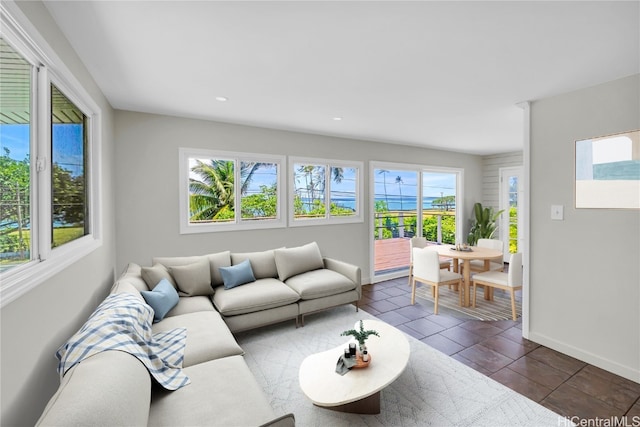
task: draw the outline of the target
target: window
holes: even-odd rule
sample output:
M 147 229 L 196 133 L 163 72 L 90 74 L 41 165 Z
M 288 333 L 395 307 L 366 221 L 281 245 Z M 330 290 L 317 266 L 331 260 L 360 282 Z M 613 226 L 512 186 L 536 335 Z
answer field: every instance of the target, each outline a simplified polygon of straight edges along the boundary
M 3 12 L 1 16 L 0 51 L 0 278 L 2 295 L 0 299 L 4 305 L 46 280 L 50 276 L 65 268 L 100 245 L 99 198 L 99 177 L 91 172 L 98 169 L 99 159 L 90 153 L 99 151 L 100 110 L 43 40 L 37 47 L 33 40 L 42 40 L 28 34 Z
M 52 168 L 51 172 L 52 192 L 52 246 L 57 247 L 86 235 L 90 232 L 89 224 L 86 216 L 88 207 L 86 190 L 87 186 L 86 161 L 86 128 L 87 116 L 60 91 L 56 86 L 51 84 L 51 150 Z
M 180 148 L 180 169 L 181 233 L 190 233 L 224 231 L 243 229 L 283 227 L 285 223 L 282 217 L 281 176 L 284 157 L 267 155 L 221 152 Z
M 363 163 L 328 160 L 293 158 L 291 162 L 291 168 L 292 183 L 290 193 L 291 225 L 316 225 L 320 223 L 333 223 L 362 222 L 361 205 L 362 184 L 361 173 Z

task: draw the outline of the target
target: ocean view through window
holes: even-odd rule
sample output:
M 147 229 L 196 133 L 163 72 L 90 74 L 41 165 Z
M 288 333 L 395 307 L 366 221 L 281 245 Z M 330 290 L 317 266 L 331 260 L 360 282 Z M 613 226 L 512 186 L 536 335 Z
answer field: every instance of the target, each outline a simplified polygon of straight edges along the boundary
M 290 171 L 293 177 L 290 189 L 291 216 L 290 225 L 294 226 L 343 223 L 348 222 L 362 222 L 361 198 L 362 190 L 362 163 L 335 160 L 317 159 L 291 158 Z

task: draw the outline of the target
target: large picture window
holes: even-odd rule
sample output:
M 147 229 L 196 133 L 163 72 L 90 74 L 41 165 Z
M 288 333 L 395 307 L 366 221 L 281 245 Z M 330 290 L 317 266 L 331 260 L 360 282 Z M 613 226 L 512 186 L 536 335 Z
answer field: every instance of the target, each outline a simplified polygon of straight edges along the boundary
M 281 177 L 284 158 L 280 156 L 258 155 L 200 150 L 182 148 L 180 152 L 181 202 L 181 233 L 190 233 L 234 230 L 238 229 L 282 227 L 285 223 L 282 217 Z
M 292 181 L 290 195 L 291 225 L 307 225 L 329 223 L 362 222 L 361 205 L 362 183 L 361 175 L 362 171 L 362 164 L 358 162 L 350 162 L 314 159 L 291 158 L 291 172 Z
M 49 48 L 36 45 L 15 22 L 2 15 L 2 31 L 0 35 L 0 284 L 2 306 L 6 304 L 96 248 L 101 244 L 98 216 L 99 180 L 92 172 L 100 161 L 90 153 L 98 146 L 99 109 L 62 63 L 52 61 L 42 54 Z

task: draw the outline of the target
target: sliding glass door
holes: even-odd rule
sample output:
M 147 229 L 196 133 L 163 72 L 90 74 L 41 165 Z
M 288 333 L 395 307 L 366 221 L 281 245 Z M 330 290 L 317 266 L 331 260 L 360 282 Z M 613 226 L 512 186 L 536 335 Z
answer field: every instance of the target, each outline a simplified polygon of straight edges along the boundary
M 432 244 L 455 243 L 459 226 L 456 212 L 459 193 L 461 171 L 456 169 L 444 169 L 429 167 L 381 163 L 374 162 L 371 168 L 372 174 L 371 179 L 373 216 L 372 220 L 374 277 L 380 280 L 395 276 L 402 276 L 408 269 L 410 261 L 410 237 L 423 236 Z

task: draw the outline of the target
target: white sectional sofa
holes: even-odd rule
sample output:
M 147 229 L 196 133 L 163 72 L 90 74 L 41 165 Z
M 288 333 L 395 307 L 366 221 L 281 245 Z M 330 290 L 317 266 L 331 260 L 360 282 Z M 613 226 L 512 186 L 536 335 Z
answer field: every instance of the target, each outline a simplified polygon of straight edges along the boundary
M 316 242 L 299 247 L 247 253 L 233 253 L 227 252 L 191 257 L 154 258 L 152 267 L 146 267 L 130 264 L 113 286 L 109 296 L 125 293 L 132 294 L 141 305 L 153 307 L 148 321 L 154 335 L 182 328 L 187 329 L 182 370 L 191 383 L 172 391 L 163 388 L 153 379 L 147 367 L 134 355 L 118 350 L 102 351 L 85 359 L 69 368 L 61 379 L 61 385 L 46 407 L 37 424 L 41 426 L 79 425 L 176 426 L 182 425 L 197 426 L 294 426 L 294 414 L 275 414 L 244 360 L 243 353 L 232 333 L 286 320 L 295 320 L 297 326 L 302 323 L 305 315 L 342 304 L 355 303 L 361 298 L 360 268 L 346 263 L 321 257 Z M 246 281 L 249 270 L 255 280 Z M 176 303 L 166 304 L 174 296 Z

